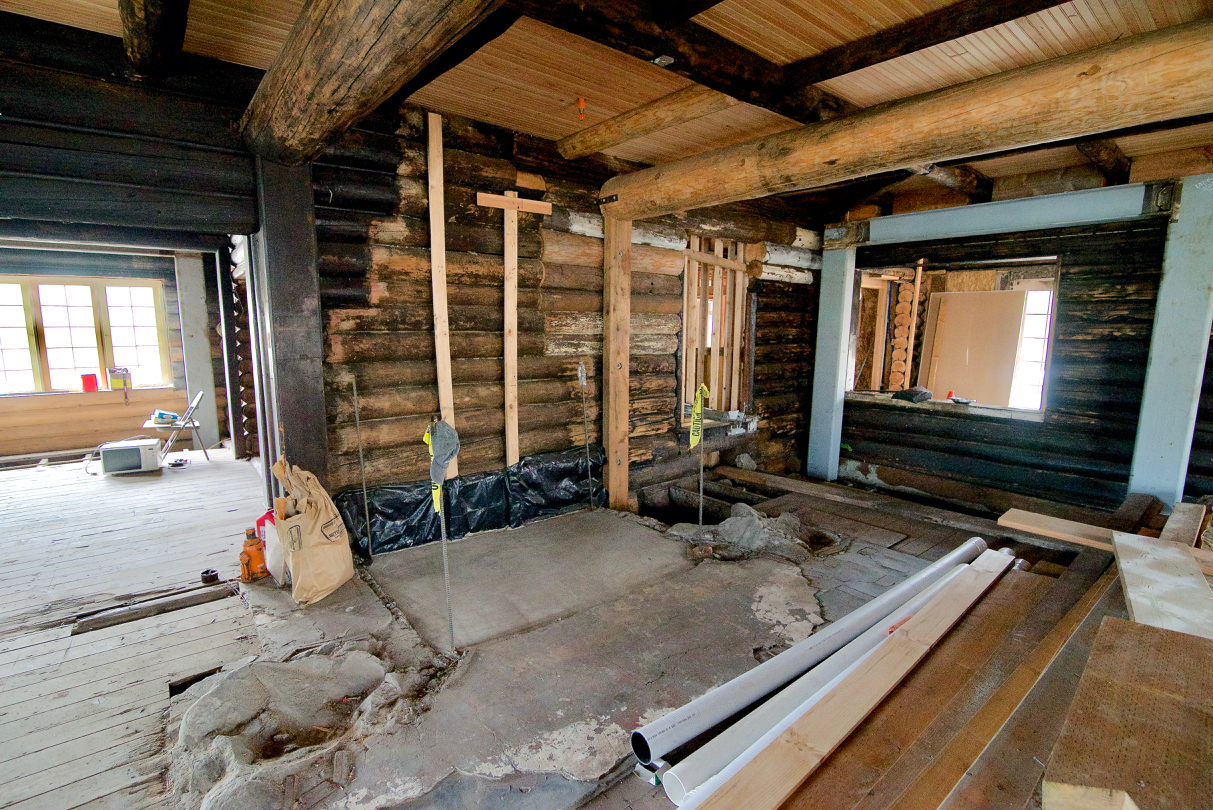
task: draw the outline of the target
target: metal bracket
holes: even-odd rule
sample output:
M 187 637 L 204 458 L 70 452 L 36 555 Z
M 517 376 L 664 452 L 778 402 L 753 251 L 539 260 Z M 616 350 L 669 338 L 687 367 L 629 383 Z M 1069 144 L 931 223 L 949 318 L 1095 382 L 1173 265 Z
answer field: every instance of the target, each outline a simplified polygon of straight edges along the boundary
M 594 204 L 600 206 L 611 203 L 615 202 L 619 199 L 617 194 L 613 194 L 608 196 L 597 199 L 594 202 Z

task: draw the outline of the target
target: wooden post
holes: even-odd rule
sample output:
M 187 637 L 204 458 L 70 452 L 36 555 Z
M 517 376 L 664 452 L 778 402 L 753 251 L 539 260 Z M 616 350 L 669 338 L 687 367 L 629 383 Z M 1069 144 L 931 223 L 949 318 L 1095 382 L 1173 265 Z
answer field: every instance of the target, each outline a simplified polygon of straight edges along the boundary
M 502 196 L 481 192 L 477 194 L 477 205 L 504 209 L 503 349 L 506 467 L 519 462 L 518 381 L 518 339 L 517 316 L 518 278 L 518 214 L 520 210 L 547 215 L 552 213 L 551 203 L 520 199 L 517 192 L 509 190 Z
M 736 290 L 735 271 L 722 268 L 722 290 L 724 294 L 721 300 L 722 322 L 720 341 L 721 363 L 721 393 L 718 406 L 719 410 L 727 410 L 731 397 L 731 383 L 733 368 L 732 362 L 733 330 L 733 304 Z
M 739 410 L 741 402 L 741 378 L 742 354 L 741 349 L 744 324 L 746 293 L 750 275 L 742 271 L 734 271 L 734 281 L 732 288 L 733 325 L 731 347 L 732 354 L 729 409 Z
M 227 411 L 229 430 L 234 457 L 238 459 L 246 457 L 246 438 L 244 429 L 240 389 L 235 319 L 236 313 L 232 276 L 230 251 L 226 248 L 215 253 L 219 322 L 223 358 L 225 387 L 227 395 Z
M 871 380 L 870 387 L 874 390 L 881 390 L 883 382 L 887 334 L 888 328 L 890 282 L 883 279 L 879 281 L 876 320 L 877 325 L 874 348 L 872 357 Z
M 919 300 L 922 276 L 925 260 L 920 259 L 916 266 L 913 296 L 911 307 L 906 362 L 906 372 L 903 390 L 914 386 L 917 382 L 913 377 L 914 368 L 913 362 L 919 306 Z
M 434 113 L 427 113 L 428 133 L 427 165 L 428 187 L 428 206 L 430 227 L 432 299 L 433 303 L 435 356 L 439 404 L 442 419 L 453 427 L 455 423 L 447 298 L 445 240 L 442 123 L 441 116 Z M 447 468 L 447 480 L 458 476 L 458 459 L 453 459 Z
M 682 364 L 683 377 L 682 384 L 682 397 L 679 407 L 679 424 L 686 424 L 686 419 L 683 415 L 682 404 L 693 401 L 696 376 L 695 367 L 698 343 L 698 321 L 697 317 L 699 264 L 687 255 L 684 272 L 684 298 L 682 330 L 683 334 L 682 345 L 683 349 Z M 701 238 L 692 236 L 688 242 L 690 248 L 698 252 Z
M 714 264 L 712 270 L 712 285 L 711 289 L 712 307 L 712 318 L 711 329 L 712 341 L 709 370 L 709 385 L 711 408 L 720 409 L 721 391 L 721 370 L 722 348 L 721 344 L 722 330 L 723 291 L 722 268 L 720 264 Z M 724 241 L 716 238 L 714 251 L 717 258 L 724 258 Z
M 607 469 L 604 478 L 609 494 L 609 507 L 623 511 L 628 508 L 629 392 L 631 280 L 631 221 L 606 217 L 604 221 L 604 348 L 603 433 L 606 450 Z

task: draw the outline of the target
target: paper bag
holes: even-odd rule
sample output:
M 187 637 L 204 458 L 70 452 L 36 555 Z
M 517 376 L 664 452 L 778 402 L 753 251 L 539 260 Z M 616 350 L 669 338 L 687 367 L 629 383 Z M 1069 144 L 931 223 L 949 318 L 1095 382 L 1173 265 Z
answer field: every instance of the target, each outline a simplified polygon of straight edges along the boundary
M 342 518 L 326 492 L 312 473 L 279 460 L 271 469 L 289 494 L 291 516 L 276 516 L 275 525 L 280 543 L 284 546 L 292 583 L 292 596 L 301 606 L 317 602 L 333 592 L 354 575 L 351 548 Z

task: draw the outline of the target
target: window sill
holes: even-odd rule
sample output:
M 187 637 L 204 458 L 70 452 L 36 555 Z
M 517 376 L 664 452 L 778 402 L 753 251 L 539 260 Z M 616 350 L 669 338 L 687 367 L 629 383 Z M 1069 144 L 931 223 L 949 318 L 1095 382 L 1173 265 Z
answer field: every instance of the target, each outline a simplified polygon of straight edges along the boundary
M 23 398 L 30 398 L 60 396 L 91 396 L 112 394 L 121 397 L 123 389 L 100 389 L 94 392 L 60 390 L 56 391 L 28 392 L 18 393 L 0 394 L 0 400 Z M 157 386 L 144 386 L 134 387 L 129 390 L 133 394 L 156 391 L 175 390 L 172 384 Z
M 846 392 L 846 400 L 851 401 L 885 405 L 913 410 L 955 415 L 979 416 L 1000 419 L 1033 422 L 1044 422 L 1044 412 L 980 404 L 965 405 L 943 400 L 931 400 L 919 403 L 914 403 L 902 400 L 894 400 L 891 393 L 860 391 Z

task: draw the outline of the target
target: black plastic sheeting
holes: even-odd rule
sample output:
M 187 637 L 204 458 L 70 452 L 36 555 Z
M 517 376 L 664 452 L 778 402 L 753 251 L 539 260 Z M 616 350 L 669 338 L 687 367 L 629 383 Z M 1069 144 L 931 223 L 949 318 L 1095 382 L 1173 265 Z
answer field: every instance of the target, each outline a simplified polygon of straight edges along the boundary
M 593 483 L 587 481 L 585 447 L 528 457 L 505 470 L 471 474 L 447 481 L 442 490 L 447 519 L 448 538 L 458 539 L 470 533 L 517 526 L 536 519 L 555 515 L 591 503 L 600 506 L 606 503 L 606 492 L 600 481 L 605 455 L 600 446 L 590 445 L 590 458 Z M 369 487 L 367 492 L 374 543 L 374 555 L 441 540 L 440 527 L 433 506 L 429 480 L 414 483 Z M 354 489 L 343 492 L 334 499 L 350 535 L 352 548 L 365 560 L 369 558 L 362 490 Z

